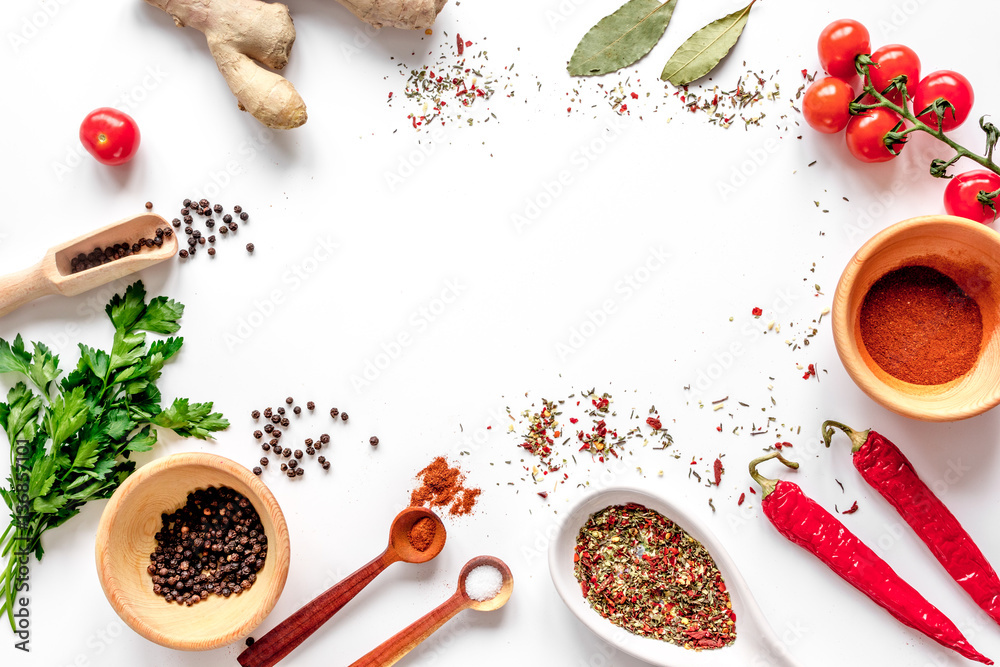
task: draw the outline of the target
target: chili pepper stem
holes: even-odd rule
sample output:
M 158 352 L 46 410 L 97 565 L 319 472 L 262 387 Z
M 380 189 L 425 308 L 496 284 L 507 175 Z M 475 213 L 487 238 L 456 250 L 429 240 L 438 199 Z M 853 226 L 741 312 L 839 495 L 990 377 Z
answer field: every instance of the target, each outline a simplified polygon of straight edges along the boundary
M 761 500 L 762 500 L 772 493 L 775 489 L 778 480 L 763 477 L 757 470 L 757 466 L 761 463 L 768 460 L 776 458 L 782 463 L 790 468 L 795 469 L 799 467 L 798 463 L 787 459 L 782 455 L 780 451 L 775 451 L 753 460 L 748 466 L 750 475 L 760 486 L 762 490 Z
M 829 448 L 834 434 L 834 429 L 838 428 L 844 432 L 850 439 L 852 443 L 852 453 L 858 452 L 867 440 L 871 430 L 857 431 L 839 422 L 831 420 L 828 420 L 823 423 L 821 428 L 825 445 Z

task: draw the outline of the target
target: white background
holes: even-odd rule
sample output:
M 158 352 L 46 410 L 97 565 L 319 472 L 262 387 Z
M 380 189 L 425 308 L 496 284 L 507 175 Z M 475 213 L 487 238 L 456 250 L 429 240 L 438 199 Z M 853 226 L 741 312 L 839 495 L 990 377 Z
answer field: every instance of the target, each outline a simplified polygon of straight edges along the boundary
M 545 557 L 546 538 L 585 483 L 598 484 L 605 465 L 569 465 L 570 481 L 543 500 L 524 473 L 503 412 L 592 387 L 613 393 L 620 414 L 657 405 L 682 458 L 634 446 L 612 482 L 641 485 L 688 507 L 715 531 L 735 559 L 776 631 L 803 665 L 875 664 L 958 665 L 964 660 L 903 626 L 774 531 L 753 501 L 735 505 L 750 484 L 744 465 L 775 439 L 746 433 L 769 416 L 775 417 L 803 467 L 794 479 L 829 510 L 858 501 L 861 509 L 843 521 L 959 625 L 982 653 L 1000 658 L 1000 631 L 946 574 L 888 506 L 859 479 L 842 438 L 831 451 L 816 446 L 819 423 L 827 417 L 881 430 L 901 446 L 995 563 L 1000 557 L 995 521 L 1000 464 L 995 453 L 998 412 L 955 424 L 927 425 L 892 415 L 869 400 L 849 380 L 838 361 L 826 317 L 806 351 L 785 345 L 829 305 L 841 268 L 869 235 L 907 217 L 940 212 L 942 184 L 925 175 L 929 143 L 917 139 L 894 164 L 870 166 L 853 162 L 841 139 L 797 127 L 787 100 L 817 63 L 814 40 L 829 20 L 850 15 L 868 24 L 874 45 L 898 41 L 916 48 L 927 72 L 948 67 L 965 72 L 978 91 L 972 118 L 999 108 L 987 2 L 844 1 L 833 4 L 764 0 L 755 7 L 743 38 L 714 80 L 729 89 L 747 67 L 779 76 L 784 90 L 761 127 L 718 129 L 666 97 L 655 77 L 675 47 L 694 30 L 740 4 L 681 0 L 665 38 L 644 61 L 603 83 L 641 79 L 631 115 L 615 116 L 592 82 L 571 82 L 563 68 L 578 39 L 619 0 L 543 0 L 448 4 L 431 36 L 385 30 L 365 45 L 355 17 L 331 1 L 292 0 L 297 38 L 287 73 L 309 105 L 309 122 L 291 133 L 269 133 L 237 107 L 196 31 L 176 29 L 166 15 L 137 0 L 49 2 L 16 1 L 0 9 L 6 77 L 0 136 L 3 169 L 0 267 L 4 273 L 34 263 L 49 246 L 136 212 L 150 199 L 169 220 L 183 198 L 208 192 L 227 207 L 241 203 L 253 217 L 215 256 L 157 266 L 142 275 L 150 294 L 166 294 L 185 303 L 184 350 L 163 376 L 163 395 L 214 401 L 234 425 L 213 444 L 167 437 L 139 463 L 182 450 L 214 451 L 252 466 L 258 457 L 249 412 L 291 396 L 350 411 L 346 427 L 320 415 L 288 433 L 296 439 L 330 430 L 332 471 L 289 483 L 272 472 L 267 479 L 285 510 L 294 552 L 285 594 L 256 637 L 383 549 L 390 519 L 407 503 L 415 472 L 441 453 L 452 457 L 484 491 L 475 516 L 449 521 L 449 543 L 440 557 L 423 567 L 395 565 L 286 661 L 294 665 L 348 664 L 450 595 L 463 562 L 480 552 L 501 556 L 515 573 L 515 595 L 501 612 L 460 617 L 404 662 L 409 665 L 639 665 L 589 633 L 565 608 L 550 583 Z M 103 503 L 94 503 L 69 524 L 44 536 L 45 559 L 31 570 L 32 653 L 24 656 L 2 630 L 4 665 L 232 665 L 243 643 L 203 654 L 179 653 L 148 643 L 121 623 L 102 594 L 93 566 L 93 540 Z M 404 80 L 391 56 L 422 65 L 458 32 L 489 52 L 488 70 L 499 77 L 514 62 L 513 98 L 497 94 L 489 103 L 498 120 L 466 127 L 451 123 L 430 140 L 408 126 L 404 104 L 385 105 L 389 91 L 402 94 Z M 0 320 L 0 336 L 44 341 L 75 365 L 77 341 L 107 347 L 112 333 L 102 311 L 112 289 L 71 299 L 48 297 Z M 78 123 L 91 108 L 116 103 L 130 110 L 142 128 L 142 146 L 131 165 L 112 170 L 78 154 Z M 728 465 L 720 489 L 688 479 L 688 467 L 704 475 L 720 453 Z M 562 169 L 573 181 L 554 201 L 539 196 Z M 583 323 L 610 298 L 615 310 L 596 331 Z M 403 332 L 412 340 L 389 364 L 379 353 Z M 548 204 L 527 228 L 514 224 L 531 200 Z M 587 112 L 566 114 L 568 90 L 582 91 Z M 972 148 L 982 145 L 972 120 L 954 134 Z M 648 274 L 640 268 L 657 251 L 670 254 L 665 266 Z M 821 381 L 804 381 L 796 364 L 817 363 Z M 361 389 L 351 381 L 377 360 L 382 366 Z M 437 301 L 450 283 L 459 285 L 459 297 L 442 309 Z M 775 319 L 781 334 L 755 335 L 755 325 Z M 632 293 L 619 287 L 627 275 L 647 279 Z M 272 312 L 265 302 L 276 289 L 283 300 Z M 413 172 L 392 189 L 385 176 Z M 732 362 L 724 354 L 734 342 L 744 347 Z M 697 405 L 729 396 L 722 410 Z

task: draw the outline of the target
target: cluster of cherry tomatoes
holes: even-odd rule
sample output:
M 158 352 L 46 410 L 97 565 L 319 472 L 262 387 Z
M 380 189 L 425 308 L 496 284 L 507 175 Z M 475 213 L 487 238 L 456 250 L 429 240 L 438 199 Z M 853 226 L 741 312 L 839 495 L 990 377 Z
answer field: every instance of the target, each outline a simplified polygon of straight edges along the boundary
M 851 155 L 863 162 L 882 162 L 894 159 L 905 143 L 887 138 L 888 133 L 904 131 L 908 125 L 897 113 L 886 107 L 872 108 L 852 116 L 850 106 L 863 86 L 856 64 L 859 55 L 868 56 L 872 60 L 868 70 L 872 85 L 879 92 L 884 92 L 897 77 L 906 76 L 907 97 L 904 101 L 901 90 L 895 88 L 884 94 L 889 101 L 914 113 L 919 120 L 932 129 L 950 131 L 966 121 L 973 107 L 974 93 L 969 80 L 957 72 L 946 70 L 935 71 L 921 78 L 921 62 L 914 50 L 902 44 L 885 45 L 872 52 L 869 33 L 865 26 L 851 18 L 833 21 L 821 32 L 818 42 L 818 53 L 822 67 L 830 75 L 815 81 L 806 92 L 803 102 L 803 115 L 808 124 L 818 131 L 833 134 L 846 129 L 846 142 Z M 992 221 L 994 214 L 991 208 L 977 201 L 979 191 L 993 192 L 1000 189 L 1000 176 L 988 170 L 975 170 L 952 178 L 945 192 L 945 207 L 948 213 L 983 222 Z M 867 95 L 859 101 L 863 104 L 875 104 L 876 100 Z M 940 118 L 933 108 L 935 104 L 944 111 Z

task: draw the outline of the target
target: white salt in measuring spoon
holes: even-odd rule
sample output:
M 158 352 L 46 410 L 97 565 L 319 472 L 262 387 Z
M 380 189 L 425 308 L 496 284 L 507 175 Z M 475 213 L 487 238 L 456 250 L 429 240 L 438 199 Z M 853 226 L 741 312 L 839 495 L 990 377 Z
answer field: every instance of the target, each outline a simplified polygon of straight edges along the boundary
M 463 568 L 460 574 L 456 593 L 438 607 L 395 635 L 375 649 L 353 663 L 350 667 L 386 667 L 394 664 L 418 645 L 458 613 L 466 609 L 473 609 L 479 611 L 493 611 L 503 606 L 511 596 L 513 585 L 512 574 L 506 564 L 498 558 L 490 556 L 479 556 L 469 561 Z M 466 588 L 466 579 L 471 572 L 482 565 L 497 569 L 502 577 L 499 591 L 492 597 L 486 600 L 477 600 L 471 597 Z

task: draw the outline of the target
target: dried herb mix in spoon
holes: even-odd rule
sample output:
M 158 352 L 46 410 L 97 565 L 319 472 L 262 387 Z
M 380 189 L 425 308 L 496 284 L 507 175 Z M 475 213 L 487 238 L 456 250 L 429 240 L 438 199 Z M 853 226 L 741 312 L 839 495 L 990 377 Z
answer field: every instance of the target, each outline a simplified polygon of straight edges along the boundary
M 577 535 L 574 571 L 584 596 L 592 608 L 612 623 L 637 635 L 658 639 L 693 650 L 714 649 L 732 644 L 736 639 L 735 617 L 731 601 L 721 574 L 708 550 L 668 518 L 639 504 L 632 504 L 611 506 L 592 515 Z

